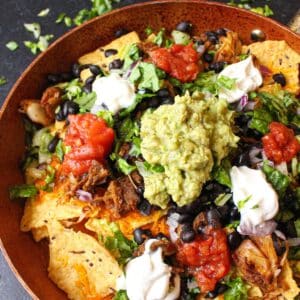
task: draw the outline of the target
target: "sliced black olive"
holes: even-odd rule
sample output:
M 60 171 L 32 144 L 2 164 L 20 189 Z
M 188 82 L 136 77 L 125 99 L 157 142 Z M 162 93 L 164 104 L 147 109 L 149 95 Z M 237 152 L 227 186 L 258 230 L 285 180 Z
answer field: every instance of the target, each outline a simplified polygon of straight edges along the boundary
M 59 141 L 59 137 L 57 136 L 55 136 L 50 142 L 47 147 L 47 148 L 50 153 L 54 153 L 57 145 Z
M 239 247 L 242 241 L 242 237 L 241 236 L 237 231 L 234 231 L 230 233 L 227 237 L 228 244 L 231 251 L 233 251 Z
M 96 65 L 89 65 L 89 69 L 93 75 L 98 76 L 96 75 L 102 74 L 102 71 L 100 67 Z
M 116 59 L 112 61 L 109 65 L 109 70 L 114 69 L 118 69 L 122 68 L 124 61 L 119 59 Z
M 282 86 L 285 86 L 286 84 L 286 80 L 285 76 L 281 73 L 276 73 L 278 74 L 274 74 L 272 77 L 274 81 L 278 83 Z
M 225 66 L 225 62 L 213 62 L 215 63 L 211 63 L 208 68 L 209 68 L 209 70 L 216 72 L 214 73 L 219 73 L 223 70 Z
M 203 55 L 203 58 L 205 62 L 210 63 L 213 61 L 214 57 L 213 55 L 207 52 L 206 51 Z
M 216 34 L 219 36 L 226 36 L 227 35 L 227 31 L 223 28 L 220 28 L 216 30 Z
M 119 52 L 115 49 L 106 49 L 104 53 L 105 57 L 109 57 L 110 56 L 115 55 Z
M 149 200 L 143 199 L 137 204 L 137 206 L 138 210 L 142 213 L 140 214 L 146 215 L 150 215 L 152 206 L 148 201 Z
M 121 29 L 116 30 L 114 34 L 116 38 L 118 38 L 128 33 L 129 32 L 128 30 L 124 28 L 119 28 Z
M 184 21 L 180 22 L 178 25 L 177 23 L 176 30 L 187 33 L 190 33 L 192 29 L 192 25 L 191 23 L 186 21 Z

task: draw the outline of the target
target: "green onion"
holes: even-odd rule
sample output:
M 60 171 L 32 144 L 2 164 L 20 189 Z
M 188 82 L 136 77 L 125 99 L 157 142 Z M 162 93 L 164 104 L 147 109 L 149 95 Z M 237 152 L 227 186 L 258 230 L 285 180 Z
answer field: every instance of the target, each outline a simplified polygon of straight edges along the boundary
M 18 42 L 12 41 L 11 41 L 7 43 L 6 46 L 9 50 L 14 51 L 19 47 L 17 43 Z
M 63 22 L 66 15 L 65 13 L 60 13 L 55 22 L 56 23 L 58 24 Z
M 0 76 L 0 86 L 5 85 L 7 82 L 6 78 L 4 76 Z
M 40 37 L 41 31 L 41 26 L 37 23 L 25 23 L 24 26 L 27 31 L 33 33 L 35 39 L 38 39 Z

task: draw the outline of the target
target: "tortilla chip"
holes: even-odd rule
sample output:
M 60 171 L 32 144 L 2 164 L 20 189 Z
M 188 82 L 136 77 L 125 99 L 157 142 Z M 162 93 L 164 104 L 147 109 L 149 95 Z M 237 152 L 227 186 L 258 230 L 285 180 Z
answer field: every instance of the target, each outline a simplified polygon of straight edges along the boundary
M 72 199 L 67 202 L 64 201 L 63 195 L 58 191 L 55 192 L 43 193 L 34 199 L 28 199 L 25 206 L 24 214 L 21 221 L 21 231 L 27 232 L 34 228 L 40 228 L 47 225 L 51 220 L 64 220 L 73 218 L 77 218 L 81 215 L 83 207 L 87 204 L 77 200 Z M 36 237 L 39 241 L 40 237 L 40 233 L 35 233 L 38 235 Z M 43 237 L 45 234 L 45 230 L 42 235 Z
M 99 244 L 94 238 L 87 234 L 80 232 L 75 232 L 74 230 L 65 228 L 57 221 L 52 221 L 48 226 L 50 238 L 50 258 L 48 272 L 49 270 L 49 277 L 63 290 L 67 293 L 69 298 L 74 300 L 101 299 L 113 293 L 116 288 L 116 279 L 123 274 L 117 262 L 106 249 Z
M 299 73 L 300 55 L 296 52 L 284 41 L 280 41 L 266 40 L 268 41 L 254 43 L 247 46 L 243 46 L 242 51 L 244 54 L 249 52 L 257 58 L 260 65 L 265 67 L 273 73 L 264 77 L 264 84 L 273 84 L 272 75 L 279 73 L 281 73 L 285 76 L 287 83 L 284 89 L 292 93 L 299 94 L 300 90 L 299 79 Z
M 105 46 L 100 48 L 81 57 L 78 60 L 80 64 L 91 64 L 98 65 L 103 71 L 108 72 L 109 70 L 108 66 L 111 62 L 116 59 L 124 59 L 125 53 L 126 55 L 127 49 L 133 44 L 141 42 L 138 35 L 135 31 L 133 31 L 114 40 L 110 43 Z M 113 49 L 118 51 L 117 54 L 106 57 L 104 52 L 109 49 Z M 87 71 L 81 71 L 81 79 L 85 78 L 85 79 L 92 75 Z

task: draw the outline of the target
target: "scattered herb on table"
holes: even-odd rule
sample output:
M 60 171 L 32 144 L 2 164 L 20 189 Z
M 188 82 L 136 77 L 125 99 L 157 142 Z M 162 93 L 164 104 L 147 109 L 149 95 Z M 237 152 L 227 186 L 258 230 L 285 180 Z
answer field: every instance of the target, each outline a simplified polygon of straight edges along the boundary
M 9 50 L 14 51 L 17 49 L 18 49 L 19 46 L 17 42 L 13 41 L 11 41 L 7 43 L 6 46 Z
M 0 86 L 5 85 L 7 82 L 6 78 L 4 76 L 0 76 Z
M 42 10 L 36 15 L 39 17 L 45 17 L 49 14 L 50 10 L 50 8 L 47 8 Z

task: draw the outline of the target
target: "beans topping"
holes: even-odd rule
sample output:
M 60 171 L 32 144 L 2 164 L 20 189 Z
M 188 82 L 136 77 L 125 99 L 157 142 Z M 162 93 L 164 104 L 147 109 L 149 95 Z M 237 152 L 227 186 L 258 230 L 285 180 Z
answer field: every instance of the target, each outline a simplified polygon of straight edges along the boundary
M 194 230 L 193 229 L 191 224 L 186 224 L 183 226 L 182 227 L 180 235 L 180 239 L 185 243 L 188 243 L 193 241 L 194 240 L 196 235 Z
M 117 59 L 113 60 L 109 65 L 109 69 L 111 70 L 112 69 L 118 69 L 122 68 L 124 61 L 123 61 L 119 59 Z
M 203 55 L 203 58 L 205 62 L 210 63 L 213 61 L 214 57 L 213 55 L 207 52 L 206 51 Z
M 192 24 L 186 21 L 184 21 L 180 22 L 178 25 L 177 23 L 176 30 L 187 33 L 190 33 L 192 29 Z
M 133 234 L 135 242 L 139 245 L 141 245 L 145 240 L 147 238 L 152 236 L 151 231 L 146 229 L 145 230 L 140 228 L 138 228 L 134 230 Z
M 92 84 L 94 81 L 96 77 L 93 75 L 89 77 L 88 77 L 85 82 L 85 84 Z
M 237 231 L 234 231 L 230 233 L 227 237 L 228 244 L 231 251 L 233 251 L 239 247 L 242 241 L 242 237 L 241 236 Z
M 143 198 L 137 205 L 138 210 L 142 213 L 140 214 L 146 215 L 150 215 L 152 206 L 149 202 L 149 201 Z
M 278 83 L 283 87 L 286 85 L 286 80 L 285 76 L 281 73 L 276 73 L 278 74 L 274 74 L 273 77 L 272 77 L 274 81 Z
M 115 55 L 119 52 L 115 49 L 106 49 L 104 53 L 105 57 L 109 57 L 110 56 Z
M 98 76 L 96 75 L 102 74 L 102 71 L 100 67 L 96 65 L 89 65 L 89 69 L 93 75 Z
M 226 36 L 227 34 L 226 30 L 224 28 L 220 28 L 216 30 L 216 34 L 219 36 Z
M 115 35 L 116 38 L 118 38 L 128 33 L 128 30 L 124 28 L 119 28 L 121 29 L 116 30 L 114 35 Z
M 54 153 L 57 145 L 59 141 L 59 137 L 57 136 L 55 136 L 50 142 L 47 147 L 47 148 L 50 153 Z
M 225 66 L 225 62 L 213 62 L 215 63 L 211 63 L 208 68 L 210 68 L 208 69 L 216 72 L 214 73 L 219 73 L 223 70 Z

